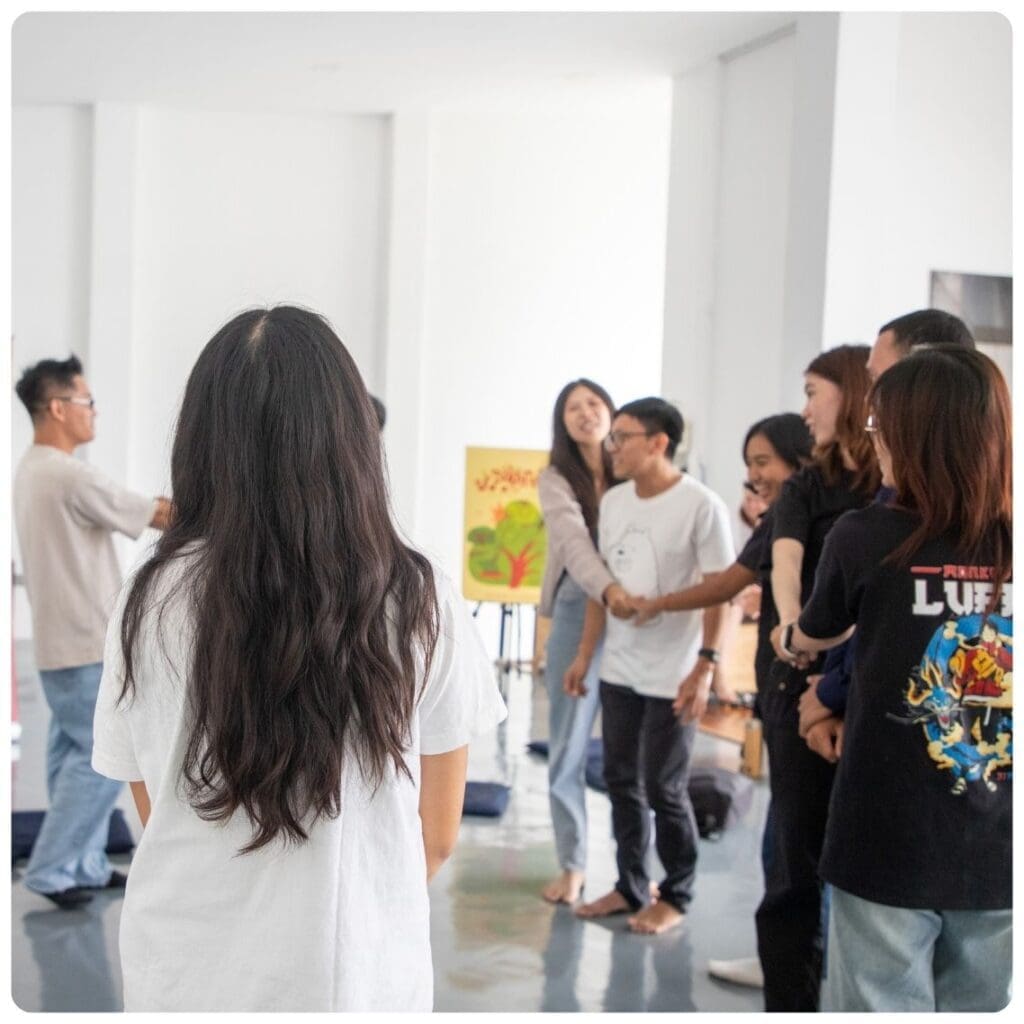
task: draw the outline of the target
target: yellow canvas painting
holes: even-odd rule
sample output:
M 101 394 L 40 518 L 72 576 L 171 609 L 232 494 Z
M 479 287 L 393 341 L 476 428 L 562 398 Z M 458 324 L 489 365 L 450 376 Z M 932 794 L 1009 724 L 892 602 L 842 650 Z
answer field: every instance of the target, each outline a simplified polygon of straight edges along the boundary
M 463 595 L 470 600 L 503 603 L 539 603 L 546 554 L 546 531 L 541 512 L 537 488 L 538 475 L 548 463 L 548 451 L 467 447 L 466 456 L 463 579 Z

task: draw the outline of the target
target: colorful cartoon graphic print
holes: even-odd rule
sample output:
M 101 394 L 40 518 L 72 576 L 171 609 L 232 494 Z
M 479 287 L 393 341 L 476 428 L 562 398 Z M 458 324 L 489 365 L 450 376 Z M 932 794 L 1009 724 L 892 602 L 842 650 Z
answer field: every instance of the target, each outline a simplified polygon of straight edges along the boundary
M 927 753 L 937 769 L 950 773 L 952 794 L 963 794 L 971 784 L 983 785 L 993 791 L 1012 778 L 1012 621 L 999 615 L 973 615 L 947 620 L 933 636 L 918 667 L 913 671 L 904 694 L 905 714 L 893 717 L 907 724 L 920 724 L 925 738 Z

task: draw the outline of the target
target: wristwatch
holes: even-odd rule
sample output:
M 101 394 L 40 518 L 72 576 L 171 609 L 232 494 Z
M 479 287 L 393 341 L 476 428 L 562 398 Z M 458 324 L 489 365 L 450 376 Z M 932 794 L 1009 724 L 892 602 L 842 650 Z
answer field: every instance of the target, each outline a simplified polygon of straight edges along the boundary
M 711 648 L 704 647 L 698 650 L 698 657 L 703 658 L 716 665 L 720 662 L 720 652 Z

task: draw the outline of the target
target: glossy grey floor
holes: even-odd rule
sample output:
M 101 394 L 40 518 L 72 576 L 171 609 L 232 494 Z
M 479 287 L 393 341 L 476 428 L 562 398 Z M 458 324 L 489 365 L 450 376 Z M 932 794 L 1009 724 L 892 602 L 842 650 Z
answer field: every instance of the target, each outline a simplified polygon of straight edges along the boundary
M 754 954 L 753 912 L 760 895 L 759 846 L 768 788 L 758 782 L 751 811 L 717 841 L 701 841 L 696 897 L 682 927 L 663 936 L 643 937 L 630 934 L 622 916 L 602 922 L 580 922 L 568 908 L 548 906 L 538 890 L 556 871 L 547 802 L 545 761 L 525 751 L 528 740 L 546 737 L 547 699 L 543 681 L 513 672 L 501 678 L 510 713 L 499 732 L 473 745 L 469 762 L 471 779 L 504 782 L 512 788 L 509 807 L 500 820 L 465 818 L 457 851 L 431 885 L 435 1007 L 439 1011 L 749 1011 L 761 1009 L 761 992 L 710 979 L 707 960 Z M 25 1011 L 108 1011 L 121 1009 L 118 929 L 121 901 L 115 894 L 101 893 L 83 911 L 63 912 L 21 886 L 19 870 L 12 871 L 12 971 L 14 1003 Z M 16 657 L 22 734 L 13 768 L 13 807 L 20 810 L 45 807 L 45 736 L 48 714 L 27 644 L 17 644 Z M 588 793 L 591 850 L 586 893 L 593 897 L 608 890 L 615 878 L 609 807 L 601 793 Z M 694 760 L 736 766 L 739 754 L 734 746 L 700 735 Z M 134 829 L 139 828 L 127 789 L 120 800 Z M 118 858 L 122 870 L 128 870 L 129 858 Z

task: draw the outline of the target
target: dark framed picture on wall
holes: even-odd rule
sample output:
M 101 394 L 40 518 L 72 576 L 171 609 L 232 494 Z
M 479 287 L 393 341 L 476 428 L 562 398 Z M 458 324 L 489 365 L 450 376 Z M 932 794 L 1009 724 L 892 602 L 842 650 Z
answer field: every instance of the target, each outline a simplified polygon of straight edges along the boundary
M 1012 318 L 1013 298 L 1012 277 L 943 271 L 932 271 L 930 285 L 930 306 L 958 315 L 970 328 L 981 350 L 998 364 L 1012 390 Z

